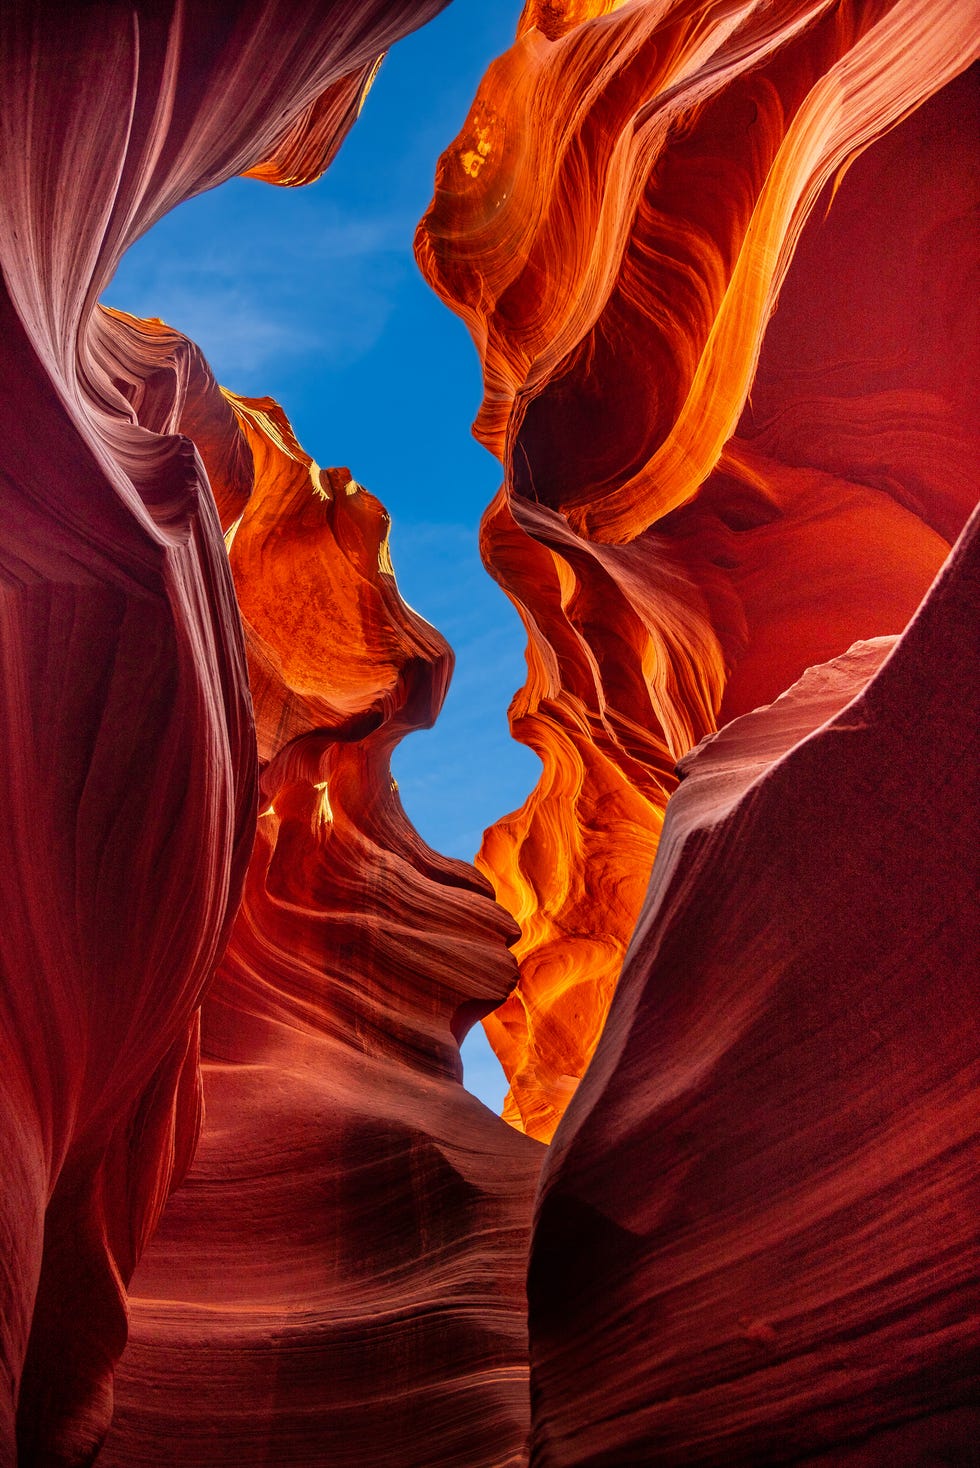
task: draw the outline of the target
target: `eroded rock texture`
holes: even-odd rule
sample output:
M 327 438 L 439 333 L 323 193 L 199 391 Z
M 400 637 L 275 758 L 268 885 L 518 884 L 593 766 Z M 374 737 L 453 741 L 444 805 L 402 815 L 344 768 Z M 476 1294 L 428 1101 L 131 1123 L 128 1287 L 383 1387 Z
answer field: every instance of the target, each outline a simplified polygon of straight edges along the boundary
M 497 1468 L 526 1462 L 528 1374 L 523 1263 L 540 1148 L 569 1106 L 544 1169 L 530 1261 L 531 1460 L 536 1466 L 961 1460 L 978 1438 L 976 807 L 967 752 L 977 721 L 977 539 L 967 536 L 933 583 L 975 500 L 977 294 L 966 274 L 976 179 L 975 7 L 916 0 L 530 3 L 515 48 L 491 68 L 418 237 L 422 266 L 479 342 L 488 386 L 477 430 L 503 458 L 506 484 L 484 522 L 485 556 L 529 627 L 529 680 L 513 706 L 514 731 L 541 754 L 545 773 L 525 808 L 489 831 L 480 862 L 520 927 L 521 985 L 489 1023 L 513 1082 L 509 1128 L 461 1090 L 458 1039 L 512 989 L 514 924 L 473 869 L 430 852 L 407 824 L 389 773 L 391 747 L 438 712 L 452 661 L 446 644 L 397 597 L 382 507 L 346 471 L 312 465 L 276 404 L 222 393 L 196 348 L 170 328 L 95 307 L 123 249 L 174 203 L 239 171 L 288 185 L 317 177 L 351 123 L 382 48 L 439 8 L 438 0 L 286 0 L 51 7 L 15 0 L 2 15 L 2 597 L 4 842 L 0 1062 L 0 1461 L 65 1468 L 106 1465 L 322 1464 Z
M 311 1464 L 498 1465 L 523 1463 L 528 1424 L 525 1272 L 531 1201 L 542 1151 L 462 1090 L 458 1043 L 472 1023 L 503 999 L 515 983 L 514 926 L 475 869 L 426 849 L 406 819 L 390 774 L 389 753 L 405 732 L 433 721 L 452 669 L 449 647 L 398 595 L 388 555 L 388 515 L 344 470 L 320 471 L 299 448 L 276 404 L 235 399 L 196 381 L 188 405 L 218 502 L 225 507 L 231 565 L 243 617 L 262 771 L 258 834 L 232 939 L 203 1007 L 202 1044 L 206 1121 L 197 1158 L 132 1283 L 130 1342 L 117 1374 L 115 1423 L 99 1462 L 111 1465 Z M 173 357 L 186 358 L 189 347 L 176 335 L 127 318 L 129 334 L 148 334 Z
M 977 294 L 968 277 L 976 186 L 976 84 L 961 74 L 976 52 L 977 8 L 910 0 L 833 4 L 638 4 L 529 4 L 514 48 L 490 68 L 459 140 L 444 156 L 416 250 L 427 277 L 468 324 L 483 355 L 487 391 L 475 432 L 505 462 L 505 487 L 483 522 L 484 558 L 527 624 L 529 677 L 510 710 L 514 733 L 540 755 L 545 770 L 526 805 L 488 831 L 479 862 L 522 927 L 520 988 L 486 1024 L 513 1086 L 506 1115 L 536 1137 L 550 1137 L 596 1046 L 647 882 L 677 760 L 720 724 L 780 694 L 808 667 L 844 651 L 855 639 L 900 633 L 940 566 L 975 499 Z
M 980 1364 L 980 1008 L 977 997 L 979 809 L 965 742 L 980 718 L 980 514 L 914 622 L 875 675 L 891 643 L 858 644 L 841 658 L 811 670 L 776 702 L 733 721 L 680 765 L 684 781 L 670 803 L 652 883 L 598 1051 L 550 1149 L 536 1224 L 529 1283 L 535 1428 L 533 1464 L 972 1463 L 980 1431 L 976 1389 Z M 581 1291 L 570 1314 L 567 1278 Z
M 319 1311 L 334 1355 L 306 1353 L 306 1367 L 332 1373 L 330 1402 L 363 1405 L 372 1373 L 388 1430 L 410 1436 L 437 1415 L 461 1462 L 499 1416 L 515 1443 L 523 1433 L 520 1379 L 526 1368 L 514 1221 L 526 1201 L 536 1153 L 460 1092 L 455 1040 L 511 983 L 510 927 L 471 870 L 429 854 L 406 827 L 386 770 L 391 742 L 438 706 L 449 665 L 445 645 L 402 607 L 381 557 L 383 512 L 342 478 L 312 476 L 275 409 L 224 400 L 196 352 L 164 329 L 98 311 L 96 303 L 125 247 L 178 201 L 243 170 L 286 184 L 314 178 L 333 154 L 384 47 L 440 8 L 439 0 L 66 5 L 11 3 L 0 20 L 2 78 L 0 364 L 6 423 L 0 476 L 3 698 L 2 988 L 0 992 L 0 1462 L 88 1464 L 110 1423 L 113 1367 L 126 1338 L 125 1287 L 172 1188 L 188 1169 L 200 1127 L 199 1006 L 229 937 L 255 835 L 257 757 L 241 622 L 212 486 L 226 523 L 246 510 L 231 551 L 250 634 L 251 677 L 264 771 L 259 829 L 239 926 L 208 1016 L 213 1116 L 246 1174 L 233 1204 L 194 1213 L 168 1287 L 184 1304 L 198 1347 L 237 1354 L 239 1398 L 223 1397 L 230 1420 L 253 1400 L 252 1452 L 289 1462 L 292 1446 L 275 1442 L 274 1397 L 300 1433 L 306 1401 L 288 1397 L 287 1323 Z M 175 1462 L 172 1440 L 191 1413 L 182 1382 L 184 1337 L 171 1317 L 136 1364 L 148 1404 L 170 1390 L 176 1413 L 135 1461 Z M 213 1463 L 219 1372 L 200 1395 L 206 1445 L 192 1461 Z M 193 1228 L 205 1242 L 212 1298 L 174 1281 L 194 1269 Z M 249 1367 L 230 1343 L 236 1324 L 266 1352 Z M 309 1228 L 324 1275 L 314 1280 L 296 1234 Z M 333 1056 L 342 1031 L 357 1062 Z M 271 1172 L 292 1178 L 276 1201 Z
M 901 3 L 821 6 L 529 6 L 516 47 L 490 70 L 461 137 L 445 156 L 417 250 L 429 278 L 468 323 L 484 356 L 487 393 L 476 432 L 502 456 L 507 480 L 484 525 L 484 555 L 529 628 L 529 680 L 511 708 L 514 731 L 542 755 L 544 776 L 524 808 L 488 832 L 480 862 L 523 925 L 521 986 L 487 1026 L 512 1080 L 511 1119 L 552 1143 L 541 1176 L 529 1275 L 534 1468 L 630 1468 L 650 1464 L 970 1462 L 979 1436 L 980 1011 L 977 988 L 978 810 L 973 741 L 979 715 L 976 523 L 903 636 L 975 503 L 978 385 L 975 255 L 977 140 L 976 8 Z M 665 806 L 664 838 L 643 896 Z

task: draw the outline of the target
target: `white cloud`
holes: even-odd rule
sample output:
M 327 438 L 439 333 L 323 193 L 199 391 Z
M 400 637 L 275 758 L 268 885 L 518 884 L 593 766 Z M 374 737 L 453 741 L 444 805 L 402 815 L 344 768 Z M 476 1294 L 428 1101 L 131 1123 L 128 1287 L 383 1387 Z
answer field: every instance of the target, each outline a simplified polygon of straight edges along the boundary
M 263 186 L 237 180 L 176 209 L 129 249 L 104 296 L 106 302 L 139 315 L 160 317 L 200 345 L 221 382 L 243 391 L 263 391 L 254 376 L 273 365 L 282 366 L 315 355 L 323 366 L 338 369 L 369 352 L 381 336 L 392 310 L 395 292 L 408 267 L 406 256 L 413 222 L 384 215 L 345 215 L 325 202 L 266 188 L 260 208 L 254 190 Z

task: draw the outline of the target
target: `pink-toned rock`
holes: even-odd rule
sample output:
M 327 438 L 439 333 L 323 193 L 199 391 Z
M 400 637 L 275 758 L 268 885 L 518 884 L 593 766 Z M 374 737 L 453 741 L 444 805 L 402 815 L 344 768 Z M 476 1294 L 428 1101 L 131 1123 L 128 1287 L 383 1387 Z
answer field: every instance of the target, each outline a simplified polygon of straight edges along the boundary
M 649 877 L 677 761 L 718 725 L 778 696 L 809 666 L 843 653 L 855 640 L 902 632 L 975 504 L 980 330 L 974 286 L 977 110 L 975 8 L 921 0 L 733 6 L 652 0 L 529 0 L 513 47 L 489 68 L 458 138 L 442 155 L 433 202 L 417 234 L 417 257 L 432 285 L 468 325 L 484 364 L 485 394 L 474 432 L 501 458 L 505 484 L 483 521 L 483 559 L 518 609 L 528 632 L 528 679 L 510 706 L 512 732 L 542 758 L 542 776 L 523 807 L 489 829 L 477 862 L 521 924 L 519 988 L 486 1025 L 512 1086 L 504 1115 L 532 1135 L 549 1140 L 596 1047 Z
M 46 5 L 12 0 L 0 18 L 0 267 L 0 392 L 6 409 L 0 472 L 0 624 L 4 685 L 0 789 L 9 830 L 0 859 L 0 1157 L 0 1459 L 37 1465 L 90 1463 L 110 1420 L 113 1367 L 126 1339 L 125 1283 L 195 1145 L 200 1112 L 196 1011 L 227 940 L 255 831 L 256 752 L 240 621 L 216 509 L 194 443 L 178 431 L 180 375 L 157 378 L 154 352 L 121 367 L 133 343 L 95 305 L 126 247 L 180 200 L 271 159 L 285 171 L 311 171 L 336 142 L 324 124 L 350 121 L 349 79 L 363 75 L 389 43 L 440 8 L 439 1 L 314 5 L 311 0 Z
M 596 1057 L 553 1142 L 543 1176 L 529 1277 L 534 1425 L 532 1464 L 542 1465 L 970 1462 L 980 1426 L 976 1389 L 980 1342 L 980 1010 L 977 981 L 980 809 L 968 743 L 980 717 L 980 512 L 908 631 L 876 672 L 888 643 L 863 645 L 807 675 L 779 700 L 730 724 L 682 764 L 683 782 L 670 804 L 647 900 Z
M 388 551 L 388 516 L 345 469 L 318 471 L 300 448 L 276 404 L 223 397 L 197 420 L 204 457 L 235 464 L 228 435 L 237 430 L 254 468 L 254 488 L 229 533 L 231 563 L 244 619 L 263 773 L 257 840 L 229 948 L 203 1007 L 205 1124 L 197 1158 L 132 1283 L 130 1343 L 117 1374 L 117 1416 L 99 1463 L 112 1468 L 209 1468 L 216 1464 L 400 1464 L 405 1468 L 496 1468 L 523 1463 L 529 1426 L 525 1270 L 532 1198 L 542 1151 L 463 1090 L 458 1043 L 475 1021 L 504 999 L 516 980 L 513 925 L 473 867 L 438 856 L 422 843 L 405 817 L 390 772 L 389 753 L 403 734 L 436 718 L 453 662 L 448 646 L 398 595 Z

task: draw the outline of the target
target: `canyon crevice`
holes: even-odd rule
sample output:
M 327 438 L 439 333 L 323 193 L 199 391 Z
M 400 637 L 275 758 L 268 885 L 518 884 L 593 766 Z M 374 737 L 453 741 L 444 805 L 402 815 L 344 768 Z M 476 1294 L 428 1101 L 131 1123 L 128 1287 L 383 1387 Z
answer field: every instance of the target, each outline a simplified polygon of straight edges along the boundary
M 648 1464 L 967 1462 L 980 1435 L 980 1023 L 977 964 L 980 569 L 978 565 L 977 6 L 924 0 L 528 0 L 513 48 L 491 64 L 415 238 L 422 274 L 473 334 L 486 389 L 474 432 L 502 461 L 503 486 L 483 519 L 482 555 L 528 629 L 528 680 L 511 705 L 511 727 L 544 767 L 526 805 L 489 828 L 474 867 L 431 851 L 405 817 L 389 765 L 397 742 L 438 717 L 453 668 L 449 644 L 398 595 L 385 510 L 348 470 L 313 463 L 276 402 L 227 392 L 180 329 L 97 304 L 125 249 L 177 203 L 240 173 L 287 187 L 319 178 L 355 121 L 385 50 L 442 8 L 441 0 L 116 0 L 60 8 L 14 0 L 0 20 L 0 374 L 7 411 L 0 453 L 3 855 L 0 859 L 0 1462 L 49 1468 L 316 1464 L 408 1468 L 641 1468 Z M 512 1088 L 501 1119 L 463 1090 L 459 1042 L 482 1019 Z

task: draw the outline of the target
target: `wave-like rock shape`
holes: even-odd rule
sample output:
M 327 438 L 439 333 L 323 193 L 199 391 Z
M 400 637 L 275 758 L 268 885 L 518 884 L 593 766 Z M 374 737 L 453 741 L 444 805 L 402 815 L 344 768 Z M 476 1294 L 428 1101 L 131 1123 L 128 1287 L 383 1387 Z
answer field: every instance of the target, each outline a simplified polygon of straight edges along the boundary
M 979 839 L 962 752 L 976 719 L 976 541 L 964 542 L 907 633 L 898 638 L 970 510 L 977 336 L 963 277 L 976 129 L 973 8 L 918 1 L 531 0 L 516 45 L 490 72 L 418 239 L 425 270 L 475 331 L 488 376 L 479 432 L 504 458 L 507 482 L 484 522 L 485 555 L 529 626 L 529 678 L 512 720 L 546 768 L 526 807 L 488 832 L 481 863 L 522 928 L 520 988 L 489 1023 L 513 1081 L 510 1117 L 547 1138 L 570 1100 L 540 1191 L 529 1278 L 535 1465 L 853 1460 L 960 1450 L 976 1439 L 977 1018 L 968 928 Z M 389 775 L 391 747 L 438 712 L 450 669 L 449 648 L 397 595 L 383 509 L 346 472 L 313 466 L 275 404 L 222 393 L 197 350 L 171 329 L 95 306 L 125 246 L 176 202 L 241 171 L 288 185 L 318 176 L 356 113 L 381 49 L 439 8 L 438 0 L 206 0 L 69 7 L 61 33 L 46 6 L 14 0 L 2 14 L 2 592 L 4 848 L 0 1057 L 0 1460 L 58 1467 L 140 1464 L 398 1463 L 399 1468 L 515 1468 L 526 1460 L 528 1359 L 523 1275 L 532 1190 L 543 1150 L 461 1091 L 458 1040 L 512 989 L 515 927 L 476 871 L 430 852 L 408 825 Z M 644 892 L 678 759 L 683 773 L 645 907 Z M 132 1333 L 108 1427 L 133 1278 Z M 643 914 L 601 1043 L 605 1016 L 640 907 Z
M 471 1025 L 506 996 L 516 980 L 512 923 L 473 868 L 426 849 L 406 819 L 390 774 L 390 751 L 406 731 L 433 722 L 452 669 L 449 646 L 399 598 L 388 552 L 388 516 L 345 470 L 319 470 L 299 448 L 278 406 L 217 392 L 184 339 L 157 324 L 115 319 L 193 387 L 183 402 L 228 524 L 229 554 L 245 630 L 262 773 L 258 834 L 232 939 L 201 1012 L 206 1122 L 196 1160 L 132 1281 L 130 1343 L 116 1375 L 116 1416 L 100 1465 L 211 1465 L 223 1462 L 442 1465 L 490 1468 L 523 1461 L 528 1425 L 525 1269 L 531 1202 L 541 1151 L 462 1090 L 458 1043 Z M 243 463 L 252 466 L 253 484 L 242 509 Z
M 96 303 L 126 246 L 180 200 L 246 170 L 289 182 L 316 175 L 337 145 L 380 52 L 440 8 L 439 0 L 318 5 L 300 0 L 58 6 L 12 0 L 0 17 L 1 385 L 6 412 L 0 477 L 3 793 L 8 832 L 0 862 L 2 970 L 0 1052 L 0 1460 L 43 1464 L 89 1463 L 110 1419 L 113 1365 L 126 1340 L 125 1285 L 172 1187 L 190 1164 L 199 1124 L 198 1009 L 234 919 L 256 824 L 256 750 L 240 621 L 218 518 L 199 454 L 180 426 L 179 383 L 125 326 L 98 313 Z M 229 440 L 229 494 L 243 456 Z
M 838 1466 L 973 1461 L 980 1431 L 976 1386 L 980 1347 L 980 1013 L 976 984 L 979 809 L 966 743 L 980 721 L 980 511 L 917 617 L 894 650 L 885 638 L 812 670 L 776 702 L 733 721 L 681 763 L 682 784 L 670 803 L 647 902 L 595 1058 L 559 1129 L 545 1166 L 529 1276 L 535 1466 L 816 1463 Z
M 505 463 L 505 486 L 483 522 L 483 556 L 528 627 L 528 681 L 510 708 L 513 733 L 541 756 L 544 774 L 523 808 L 489 830 L 478 862 L 522 927 L 520 987 L 486 1026 L 512 1084 L 505 1115 L 533 1135 L 549 1139 L 596 1046 L 646 888 L 677 760 L 720 724 L 778 696 L 805 670 L 864 638 L 900 633 L 928 587 L 976 498 L 968 467 L 976 459 L 976 293 L 968 282 L 977 126 L 975 85 L 959 75 L 976 55 L 977 8 L 912 0 L 723 4 L 531 0 L 514 47 L 488 70 L 462 134 L 440 163 L 434 201 L 418 233 L 417 256 L 431 283 L 467 323 L 482 354 L 487 392 L 474 431 Z

